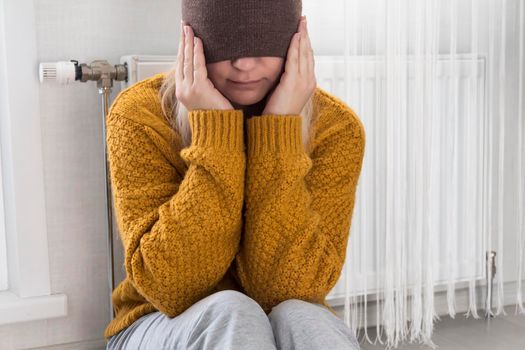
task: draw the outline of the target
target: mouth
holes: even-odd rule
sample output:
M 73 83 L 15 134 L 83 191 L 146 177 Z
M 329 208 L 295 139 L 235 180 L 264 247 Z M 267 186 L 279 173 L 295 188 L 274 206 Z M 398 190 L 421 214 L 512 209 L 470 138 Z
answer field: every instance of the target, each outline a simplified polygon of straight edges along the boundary
M 244 87 L 255 86 L 259 83 L 260 83 L 262 79 L 258 79 L 260 80 L 244 81 L 236 81 L 230 80 L 231 83 L 235 86 L 240 86 Z

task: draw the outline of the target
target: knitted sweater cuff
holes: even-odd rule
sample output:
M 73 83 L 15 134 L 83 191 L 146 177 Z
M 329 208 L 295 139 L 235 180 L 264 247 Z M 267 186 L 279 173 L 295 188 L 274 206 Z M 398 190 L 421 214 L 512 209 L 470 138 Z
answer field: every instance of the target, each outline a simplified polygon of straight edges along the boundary
M 248 144 L 248 155 L 254 156 L 262 154 L 266 152 L 277 153 L 300 153 L 304 151 L 302 141 L 302 116 L 298 115 L 263 115 L 250 118 L 247 122 Z
M 244 138 L 243 134 L 244 124 L 243 110 L 205 110 L 199 109 L 190 111 L 188 115 L 192 136 L 192 146 L 197 146 L 207 148 L 218 148 L 233 151 L 244 151 Z

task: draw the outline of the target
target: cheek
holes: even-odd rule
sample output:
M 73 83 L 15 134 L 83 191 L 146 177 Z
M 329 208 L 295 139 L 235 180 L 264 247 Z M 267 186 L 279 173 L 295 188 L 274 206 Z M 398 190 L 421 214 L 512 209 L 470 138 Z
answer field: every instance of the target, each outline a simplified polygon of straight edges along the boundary
M 221 85 L 225 84 L 225 78 L 223 77 L 215 71 L 212 68 L 212 70 L 207 72 L 207 76 L 210 81 L 216 86 L 217 85 Z
M 228 70 L 226 69 L 221 69 L 220 67 L 212 65 L 208 66 L 207 64 L 207 74 L 210 81 L 216 85 L 226 85 L 227 83 Z
M 278 72 L 274 77 L 273 82 L 275 84 L 279 83 L 283 73 L 285 72 L 283 71 Z

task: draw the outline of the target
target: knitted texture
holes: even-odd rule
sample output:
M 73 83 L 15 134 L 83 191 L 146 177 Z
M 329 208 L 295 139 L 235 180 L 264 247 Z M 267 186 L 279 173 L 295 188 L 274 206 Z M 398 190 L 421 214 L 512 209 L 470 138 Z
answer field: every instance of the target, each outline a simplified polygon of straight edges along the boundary
M 207 64 L 243 57 L 254 57 L 267 56 L 286 57 L 290 42 L 297 29 L 302 12 L 302 0 L 182 0 L 181 5 L 182 19 L 191 26 L 196 36 L 202 39 L 205 59 Z
M 124 262 L 126 277 L 113 291 L 112 298 L 116 316 L 107 326 L 104 335 L 107 339 L 130 325 L 142 315 L 159 310 L 170 317 L 175 317 L 206 296 L 224 289 L 238 290 L 256 300 L 266 313 L 282 301 L 295 298 L 328 305 L 324 299 L 339 279 L 345 260 L 356 190 L 364 156 L 365 140 L 364 126 L 357 116 L 343 101 L 319 88 L 315 91 L 314 100 L 320 114 L 315 120 L 312 153 L 308 154 L 302 149 L 301 115 L 263 115 L 244 120 L 242 110 L 198 110 L 189 112 L 192 135 L 192 144 L 181 150 L 181 137 L 162 116 L 158 91 L 165 74 L 161 73 L 140 82 L 120 92 L 111 107 L 106 122 L 108 153 L 113 197 L 117 221 L 125 253 Z

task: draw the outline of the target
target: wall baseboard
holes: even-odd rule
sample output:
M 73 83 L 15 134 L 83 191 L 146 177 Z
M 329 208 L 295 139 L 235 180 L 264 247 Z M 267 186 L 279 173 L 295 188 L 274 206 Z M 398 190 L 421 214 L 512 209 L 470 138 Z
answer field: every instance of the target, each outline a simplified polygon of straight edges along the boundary
M 68 343 L 41 347 L 31 348 L 26 348 L 21 350 L 106 350 L 106 342 L 104 338 L 100 338 L 102 339 L 84 341 Z

